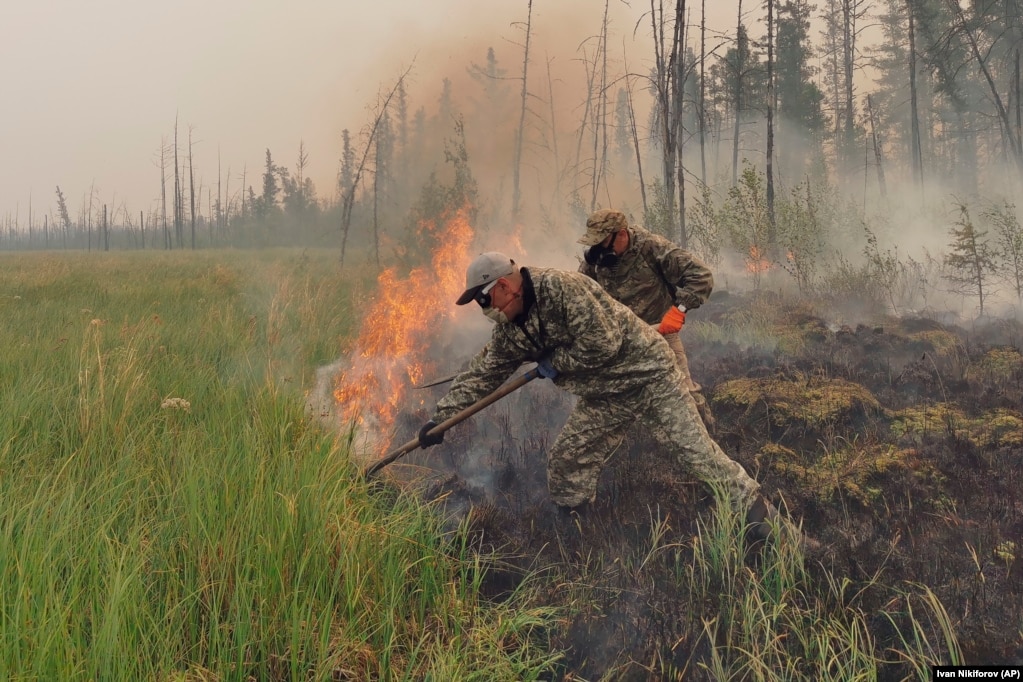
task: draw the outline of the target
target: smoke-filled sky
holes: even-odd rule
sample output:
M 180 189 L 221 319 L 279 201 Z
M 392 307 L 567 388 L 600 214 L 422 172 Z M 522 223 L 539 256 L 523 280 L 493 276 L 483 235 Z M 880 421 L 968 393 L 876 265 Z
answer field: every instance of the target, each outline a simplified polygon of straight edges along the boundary
M 462 76 L 471 62 L 484 63 L 487 47 L 493 46 L 511 77 L 521 68 L 521 23 L 526 19 L 527 1 L 503 0 L 178 0 L 171 2 L 128 0 L 5 0 L 0 6 L 0 222 L 15 217 L 25 230 L 30 200 L 36 224 L 55 207 L 55 186 L 61 185 L 73 217 L 94 184 L 97 201 L 137 213 L 154 205 L 160 193 L 159 149 L 172 141 L 176 116 L 180 147 L 185 154 L 191 126 L 197 181 L 215 187 L 218 161 L 237 188 L 244 166 L 248 184 L 258 185 L 267 147 L 278 163 L 293 168 L 301 140 L 309 156 L 308 173 L 322 198 L 331 194 L 336 175 L 342 128 L 357 131 L 366 124 L 380 88 L 390 87 L 405 68 L 414 63 L 409 90 L 415 105 L 434 105 L 443 76 Z M 550 57 L 564 65 L 578 58 L 577 46 L 586 38 L 598 34 L 604 5 L 596 0 L 535 0 L 533 10 L 535 69 Z M 612 0 L 612 40 L 629 53 L 631 71 L 646 70 L 651 60 L 648 3 Z M 708 25 L 724 27 L 734 22 L 735 2 L 707 2 Z

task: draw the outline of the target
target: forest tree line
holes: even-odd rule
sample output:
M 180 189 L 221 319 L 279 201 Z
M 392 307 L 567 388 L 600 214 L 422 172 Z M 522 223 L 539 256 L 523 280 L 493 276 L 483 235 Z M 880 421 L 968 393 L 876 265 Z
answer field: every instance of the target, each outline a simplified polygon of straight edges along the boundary
M 59 186 L 52 201 L 4 218 L 0 235 L 2 248 L 168 249 L 283 245 L 359 247 L 377 261 L 404 252 L 419 220 L 436 218 L 471 191 L 481 224 L 504 229 L 526 222 L 554 228 L 579 222 L 594 207 L 614 205 L 686 247 L 712 252 L 730 248 L 724 214 L 746 201 L 754 252 L 779 261 L 786 230 L 792 231 L 793 213 L 816 211 L 825 196 L 837 213 L 843 204 L 883 209 L 893 203 L 926 206 L 950 197 L 1012 196 L 1023 174 L 1023 121 L 1020 0 L 844 0 L 737 0 L 734 27 L 724 32 L 706 27 L 706 0 L 652 0 L 633 27 L 613 23 L 610 0 L 592 15 L 593 35 L 579 46 L 571 65 L 556 62 L 535 43 L 532 0 L 526 0 L 514 42 L 501 55 L 492 47 L 441 81 L 433 94 L 413 103 L 414 65 L 380 89 L 369 123 L 342 131 L 337 150 L 297 148 L 290 164 L 267 148 L 262 169 L 195 168 L 191 127 L 174 126 L 157 150 L 158 200 L 140 210 L 108 203 L 90 187 L 74 209 Z M 318 189 L 306 173 L 310 153 L 338 156 L 335 186 Z M 649 50 L 638 56 L 616 46 L 628 31 L 647 39 Z

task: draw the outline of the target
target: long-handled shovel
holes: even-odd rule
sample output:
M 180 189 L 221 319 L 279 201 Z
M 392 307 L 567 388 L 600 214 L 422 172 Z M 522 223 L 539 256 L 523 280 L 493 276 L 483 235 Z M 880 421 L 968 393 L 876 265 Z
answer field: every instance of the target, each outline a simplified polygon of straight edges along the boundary
M 450 382 L 458 376 L 460 372 L 456 372 L 447 376 L 427 381 L 426 382 L 412 385 L 411 388 L 417 390 L 425 388 L 437 386 L 446 383 Z
M 431 435 L 437 435 L 442 433 L 530 382 L 540 376 L 538 369 L 534 367 L 515 379 L 505 384 L 487 396 L 436 426 L 427 433 Z M 368 478 L 384 467 L 421 446 L 418 437 L 406 443 L 365 469 L 363 476 Z
M 457 377 L 459 373 L 455 373 L 444 377 L 413 385 L 412 388 L 417 390 L 420 389 L 437 386 L 451 381 Z

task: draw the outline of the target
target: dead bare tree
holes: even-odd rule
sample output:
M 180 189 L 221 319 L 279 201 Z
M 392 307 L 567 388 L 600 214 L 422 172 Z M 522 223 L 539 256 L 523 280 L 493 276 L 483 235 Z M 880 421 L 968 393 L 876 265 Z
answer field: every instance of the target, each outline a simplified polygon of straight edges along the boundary
M 685 20 L 685 0 L 676 0 L 670 45 L 666 45 L 666 19 L 662 0 L 655 7 L 655 0 L 651 0 L 651 9 L 650 13 L 654 38 L 655 66 L 654 84 L 659 122 L 665 197 L 665 212 L 669 221 L 669 233 L 677 230 L 680 246 L 686 247 L 688 239 L 685 226 L 684 185 L 684 174 L 681 162 L 682 107 L 684 84 L 684 66 L 682 62 Z M 676 218 L 676 187 L 679 193 Z
M 735 118 L 734 127 L 732 157 L 732 187 L 737 184 L 738 154 L 741 124 L 742 104 L 742 95 L 745 75 L 744 71 L 746 58 L 744 51 L 746 47 L 745 30 L 742 19 L 742 0 L 739 0 L 737 14 L 736 45 L 736 67 L 735 71 L 734 114 Z
M 842 34 L 843 64 L 845 95 L 845 129 L 848 141 L 851 137 L 855 123 L 853 78 L 854 58 L 854 46 L 856 35 L 855 25 L 856 13 L 853 7 L 855 0 L 841 0 L 842 22 Z
M 241 199 L 241 219 L 243 223 L 247 219 L 246 195 L 247 183 L 246 185 L 247 171 L 247 164 L 243 164 L 243 172 L 241 176 L 242 185 L 240 189 Z
M 522 77 L 520 116 L 516 139 L 514 158 L 513 177 L 512 220 L 517 222 L 520 212 L 521 195 L 520 190 L 520 174 L 528 93 L 527 82 L 531 33 L 531 22 L 532 0 L 528 0 L 527 9 L 527 19 L 525 25 L 525 36 Z
M 632 94 L 632 88 L 630 80 L 631 75 L 628 68 L 627 58 L 624 62 L 626 85 L 626 91 L 628 100 L 629 116 L 629 121 L 636 159 L 638 177 L 644 214 L 645 216 L 649 210 L 642 164 L 642 155 L 638 135 L 638 128 L 635 115 L 635 111 Z
M 673 68 L 672 89 L 672 119 L 673 135 L 676 145 L 674 170 L 678 191 L 678 216 L 679 244 L 686 249 L 688 245 L 688 237 L 685 208 L 686 204 L 684 158 L 683 102 L 686 78 L 684 58 L 686 37 L 685 0 L 677 0 L 675 9 L 674 32 L 672 47 L 672 64 Z
M 553 162 L 555 173 L 554 202 L 561 201 L 561 192 L 562 170 L 560 166 L 558 143 L 558 134 L 556 122 L 556 109 L 554 99 L 554 94 L 551 70 L 551 60 L 548 56 L 547 63 L 548 99 L 550 114 L 551 142 L 551 148 L 553 156 Z
M 697 106 L 699 133 L 699 139 L 701 166 L 701 181 L 705 186 L 707 181 L 706 157 L 705 153 L 706 133 L 706 79 L 705 72 L 706 50 L 706 0 L 701 0 L 701 33 L 700 40 L 701 44 L 699 101 Z
M 587 96 L 584 105 L 584 109 L 580 121 L 573 167 L 578 174 L 582 164 L 581 158 L 582 146 L 588 128 L 591 124 L 591 113 L 593 109 L 594 85 L 594 81 L 596 77 L 596 55 L 594 55 L 594 63 L 591 67 L 585 46 L 582 47 L 583 55 L 582 61 L 586 71 L 587 89 Z M 574 186 L 573 191 L 579 189 Z
M 875 116 L 871 96 L 868 94 L 866 98 L 871 137 L 880 192 L 884 201 L 887 202 L 887 190 L 884 171 L 884 161 L 883 150 L 879 142 L 876 127 Z
M 161 199 L 160 212 L 164 246 L 165 249 L 170 249 L 171 245 L 167 215 L 166 179 L 167 151 L 167 145 L 166 138 L 162 137 L 160 148 L 158 166 L 161 172 Z
M 923 185 L 923 173 L 922 150 L 920 124 L 918 108 L 917 69 L 917 58 L 915 36 L 915 13 L 914 0 L 906 0 L 908 19 L 910 101 L 911 119 L 911 164 L 913 171 L 913 176 L 917 183 L 920 190 L 922 199 Z
M 354 176 L 350 185 L 342 198 L 341 225 L 342 238 L 339 265 L 343 270 L 347 242 L 350 230 L 352 213 L 354 206 L 356 193 L 370 153 L 374 147 L 374 143 L 378 129 L 392 99 L 412 69 L 411 63 L 399 77 L 394 85 L 387 95 L 379 105 L 373 122 L 368 131 L 368 139 L 360 161 L 355 170 Z
M 605 0 L 605 5 L 594 68 L 596 68 L 596 58 L 601 60 L 599 88 L 593 120 L 593 163 L 591 177 L 591 197 L 590 208 L 591 212 L 596 208 L 600 185 L 604 177 L 607 163 L 607 149 L 608 145 L 607 128 L 607 55 L 608 20 L 609 0 Z
M 192 135 L 193 127 L 189 124 L 188 137 L 188 157 L 189 171 L 190 193 L 190 214 L 191 246 L 193 251 L 196 247 L 196 197 L 194 177 L 193 152 Z
M 231 168 L 229 167 L 225 175 L 224 196 L 223 194 L 224 204 L 221 211 L 223 219 L 220 232 L 222 236 L 229 228 L 233 201 L 230 189 Z
M 216 217 L 215 221 L 217 234 L 222 234 L 223 230 L 224 207 L 222 195 L 222 188 L 221 157 L 219 145 L 218 146 L 218 173 L 217 190 L 216 213 Z M 214 239 L 214 234 L 211 227 L 211 235 L 210 240 L 212 246 Z
M 766 118 L 767 130 L 765 167 L 766 181 L 766 194 L 768 230 L 767 241 L 769 248 L 773 249 L 776 241 L 775 196 L 773 155 L 774 157 L 774 121 L 775 97 L 774 74 L 774 0 L 766 0 L 767 8 L 767 103 Z
M 178 248 L 183 248 L 183 214 L 182 192 L 180 174 L 180 168 L 178 156 L 178 120 L 176 114 L 174 128 L 174 176 L 175 180 L 174 193 L 174 221 L 175 237 Z
M 90 187 L 86 219 L 87 229 L 87 251 L 91 251 L 92 224 L 93 206 L 93 201 L 95 197 L 95 187 L 93 182 Z

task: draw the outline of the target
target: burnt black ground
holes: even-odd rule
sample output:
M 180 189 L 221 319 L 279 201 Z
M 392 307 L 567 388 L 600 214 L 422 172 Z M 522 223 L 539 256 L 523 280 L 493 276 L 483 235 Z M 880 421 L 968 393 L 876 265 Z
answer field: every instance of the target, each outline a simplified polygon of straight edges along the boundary
M 967 662 L 1023 664 L 1023 420 L 1023 357 L 1018 356 L 1023 327 L 1014 321 L 992 321 L 969 328 L 949 326 L 924 316 L 846 324 L 824 318 L 813 306 L 771 300 L 770 328 L 759 330 L 759 344 L 740 343 L 742 334 L 683 333 L 693 373 L 711 399 L 718 423 L 717 440 L 761 482 L 764 492 L 787 508 L 821 546 L 808 555 L 808 571 L 823 584 L 828 576 L 865 586 L 859 606 L 867 614 L 891 604 L 892 591 L 909 584 L 928 585 L 948 611 Z M 490 599 L 504 598 L 529 570 L 551 576 L 546 601 L 569 607 L 565 621 L 551 634 L 551 645 L 566 649 L 562 679 L 675 679 L 701 679 L 710 647 L 701 620 L 716 614 L 714 601 L 695 605 L 679 593 L 698 520 L 709 521 L 713 503 L 709 491 L 636 429 L 602 475 L 597 502 L 576 518 L 560 514 L 547 496 L 543 454 L 571 409 L 572 399 L 546 382 L 535 382 L 448 433 L 443 445 L 407 456 L 401 468 L 427 475 L 423 495 L 438 501 L 455 522 L 467 518 L 479 550 L 503 556 L 484 583 Z M 831 414 L 810 404 L 814 419 L 800 419 L 770 394 L 746 404 L 726 398 L 734 381 L 775 382 L 811 404 L 821 387 L 855 385 L 869 392 L 877 404 L 853 403 Z M 727 328 L 765 302 L 737 296 L 717 296 L 699 311 L 699 323 Z M 825 485 L 812 474 L 830 452 L 863 452 Z M 939 404 L 954 408 L 912 430 L 899 426 L 912 411 Z M 880 655 L 897 641 L 887 618 L 870 621 Z M 662 543 L 676 548 L 642 565 L 654 528 L 667 521 Z M 901 679 L 907 671 L 896 662 L 878 667 L 880 679 Z M 406 432 L 412 435 L 426 414 L 404 414 Z M 1000 415 L 1004 425 L 984 436 L 992 415 Z M 589 586 L 581 592 L 563 589 L 567 583 Z

